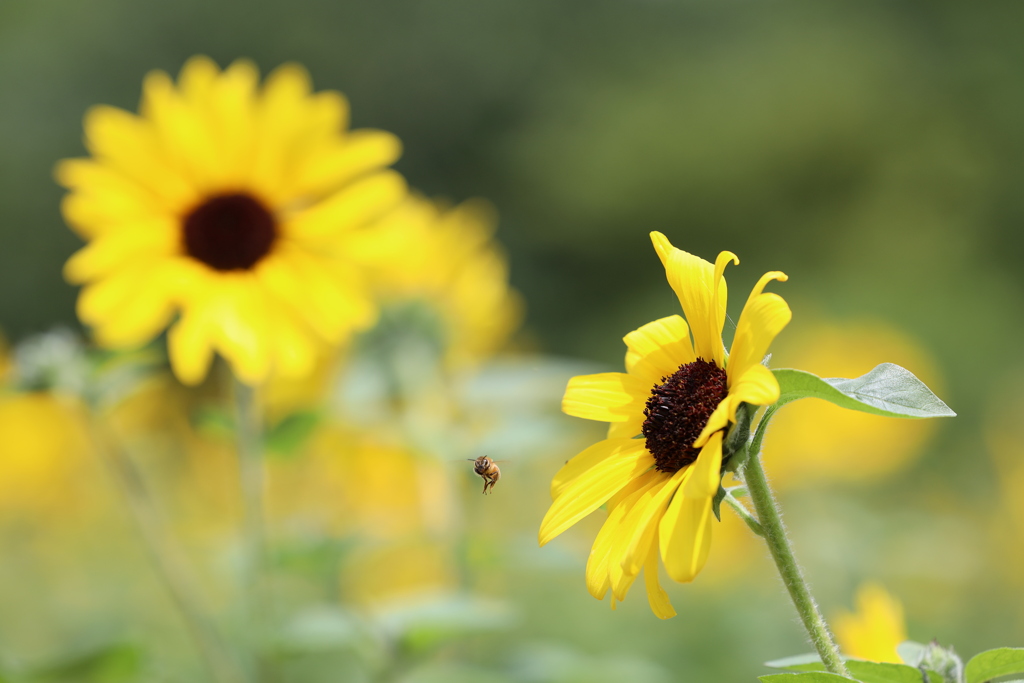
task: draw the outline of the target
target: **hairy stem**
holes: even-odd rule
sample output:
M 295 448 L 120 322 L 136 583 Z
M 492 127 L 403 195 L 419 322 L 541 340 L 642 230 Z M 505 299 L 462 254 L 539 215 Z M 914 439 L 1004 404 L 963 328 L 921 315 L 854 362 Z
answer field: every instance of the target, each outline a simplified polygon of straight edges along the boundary
M 760 461 L 760 452 L 752 450 L 744 471 L 744 478 L 767 544 L 774 561 L 805 628 L 822 661 L 829 672 L 848 677 L 848 673 L 825 620 L 811 594 L 794 554 L 783 524 L 778 506 L 769 485 Z

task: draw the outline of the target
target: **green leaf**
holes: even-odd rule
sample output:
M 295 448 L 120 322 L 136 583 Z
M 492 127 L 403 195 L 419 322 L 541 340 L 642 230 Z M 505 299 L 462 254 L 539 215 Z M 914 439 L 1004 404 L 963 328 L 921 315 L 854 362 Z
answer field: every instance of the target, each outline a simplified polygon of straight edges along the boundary
M 320 422 L 320 414 L 314 411 L 299 411 L 289 415 L 273 426 L 268 432 L 265 439 L 265 444 L 268 451 L 279 455 L 288 456 L 293 454 L 302 447 L 313 433 Z
M 981 683 L 997 677 L 1011 674 L 1024 673 L 1024 648 L 999 648 L 980 653 L 971 659 L 965 667 L 966 683 Z
M 798 399 L 810 397 L 823 399 L 844 408 L 888 417 L 917 418 L 952 417 L 956 414 L 924 384 L 906 369 L 891 363 L 882 363 L 866 374 L 854 379 L 834 378 L 821 378 L 811 373 L 794 369 L 777 369 L 772 371 L 779 382 L 781 391 L 778 406 Z
M 825 667 L 817 653 L 807 653 L 774 660 L 765 663 L 765 666 L 778 669 L 785 669 L 793 671 L 824 671 Z
M 882 663 L 854 660 L 847 660 L 846 665 L 850 673 L 863 683 L 922 683 L 922 675 L 919 669 L 904 664 Z
M 810 672 L 791 674 L 771 674 L 759 677 L 759 681 L 766 683 L 835 683 L 841 681 L 857 680 L 835 674 L 819 671 L 814 672 Z

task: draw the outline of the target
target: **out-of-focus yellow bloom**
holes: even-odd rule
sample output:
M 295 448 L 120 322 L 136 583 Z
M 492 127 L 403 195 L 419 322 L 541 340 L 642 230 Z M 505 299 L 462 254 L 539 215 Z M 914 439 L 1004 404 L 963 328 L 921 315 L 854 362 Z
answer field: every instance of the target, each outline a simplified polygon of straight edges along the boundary
M 380 220 L 371 236 L 361 242 L 359 252 L 368 262 L 378 264 L 373 272 L 376 290 L 384 301 L 422 301 L 441 317 L 448 358 L 454 363 L 472 362 L 491 355 L 502 346 L 521 321 L 523 307 L 519 295 L 509 288 L 507 261 L 493 239 L 497 219 L 493 207 L 483 200 L 470 200 L 453 207 L 413 194 L 400 206 Z M 387 257 L 399 251 L 403 254 L 402 260 Z
M 894 420 L 840 408 L 821 400 L 802 400 L 786 406 L 774 418 L 764 445 L 765 461 L 775 485 L 781 489 L 810 485 L 823 480 L 867 480 L 891 474 L 908 464 L 916 457 L 936 427 L 931 420 Z M 773 355 L 773 366 L 798 367 L 825 377 L 858 377 L 885 360 L 913 369 L 930 387 L 941 386 L 934 364 L 924 349 L 906 334 L 882 322 L 839 322 L 803 325 L 793 329 Z
M 270 460 L 269 506 L 274 523 L 289 533 L 327 535 L 354 539 L 354 545 L 347 555 L 340 581 L 348 598 L 362 604 L 386 602 L 412 592 L 437 592 L 452 588 L 457 583 L 450 538 L 455 512 L 451 504 L 457 495 L 438 462 L 418 456 L 405 448 L 335 425 L 322 426 L 302 454 Z
M 17 512 L 69 511 L 82 501 L 86 480 L 91 481 L 90 443 L 85 414 L 80 405 L 69 399 L 43 392 L 0 394 L 0 509 Z
M 371 130 L 348 131 L 348 103 L 339 92 L 312 93 L 308 73 L 298 65 L 286 65 L 271 73 L 261 88 L 255 65 L 241 59 L 222 72 L 210 59 L 198 56 L 185 63 L 176 85 L 166 73 L 154 70 L 145 79 L 139 116 L 108 106 L 93 107 L 85 117 L 86 142 L 92 158 L 65 160 L 57 168 L 57 180 L 71 191 L 62 204 L 65 219 L 89 244 L 69 259 L 64 272 L 70 282 L 85 284 L 78 301 L 78 317 L 93 328 L 98 343 L 115 348 L 142 345 L 171 324 L 167 340 L 174 373 L 185 383 L 197 383 L 205 376 L 215 351 L 225 357 L 241 380 L 255 385 L 273 374 L 300 376 L 312 370 L 317 343 L 337 344 L 353 331 L 372 324 L 377 312 L 361 270 L 349 256 L 349 245 L 359 231 L 406 196 L 404 180 L 384 167 L 399 157 L 400 144 L 392 134 Z
M 660 619 L 676 615 L 657 579 L 659 555 L 671 579 L 691 582 L 705 565 L 710 548 L 712 528 L 712 500 L 720 485 L 724 431 L 736 421 L 739 404 L 768 405 L 778 400 L 780 388 L 774 376 L 761 362 L 775 336 L 788 324 L 792 312 L 779 295 L 762 291 L 770 281 L 788 279 L 777 270 L 764 274 L 753 288 L 739 318 L 731 351 L 727 354 L 722 338 L 728 296 L 723 272 L 728 262 L 739 263 L 732 252 L 722 252 L 714 264 L 673 247 L 662 234 L 654 232 L 652 240 L 687 319 L 673 315 L 650 323 L 625 336 L 627 373 L 606 373 L 570 379 L 562 405 L 567 414 L 611 423 L 607 438 L 574 457 L 555 476 L 551 486 L 554 502 L 542 522 L 539 541 L 543 545 L 607 502 L 609 515 L 594 543 L 586 573 L 588 591 L 600 600 L 611 588 L 614 600 L 622 600 L 642 568 L 651 608 Z
M 859 586 L 856 598 L 856 611 L 852 613 L 844 612 L 837 615 L 832 622 L 838 644 L 845 655 L 875 662 L 901 663 L 896 647 L 907 639 L 902 603 L 878 584 L 869 582 Z

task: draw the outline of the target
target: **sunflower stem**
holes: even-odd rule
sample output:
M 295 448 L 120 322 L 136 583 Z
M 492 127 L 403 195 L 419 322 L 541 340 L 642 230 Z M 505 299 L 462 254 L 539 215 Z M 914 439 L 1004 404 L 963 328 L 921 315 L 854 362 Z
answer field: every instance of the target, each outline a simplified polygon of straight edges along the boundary
M 168 534 L 155 509 L 141 472 L 116 441 L 100 423 L 100 417 L 90 421 L 95 425 L 93 432 L 93 441 L 111 473 L 131 515 L 152 564 L 183 620 L 203 660 L 209 669 L 213 680 L 219 683 L 247 683 L 239 664 L 225 645 L 212 619 L 203 608 L 204 602 L 181 550 Z
M 241 568 L 240 587 L 242 598 L 242 623 L 248 629 L 249 663 L 254 681 L 263 680 L 262 664 L 259 650 L 263 635 L 264 608 L 262 587 L 266 553 L 266 541 L 263 493 L 265 481 L 262 444 L 262 420 L 256 390 L 235 378 L 234 393 L 239 473 L 243 510 L 243 556 Z
M 744 478 L 767 544 L 782 579 L 796 608 L 802 623 L 827 670 L 833 674 L 850 677 L 837 646 L 802 574 L 783 524 L 780 510 L 769 485 L 757 451 L 752 451 L 744 469 Z

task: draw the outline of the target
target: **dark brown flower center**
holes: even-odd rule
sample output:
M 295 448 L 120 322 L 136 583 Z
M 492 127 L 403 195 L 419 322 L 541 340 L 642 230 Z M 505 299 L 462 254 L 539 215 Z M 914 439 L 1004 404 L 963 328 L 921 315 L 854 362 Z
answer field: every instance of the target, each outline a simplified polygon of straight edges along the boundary
M 185 250 L 191 256 L 219 271 L 226 271 L 251 268 L 270 251 L 277 236 L 276 222 L 270 211 L 260 202 L 248 194 L 236 193 L 211 197 L 185 217 L 183 233 Z
M 728 393 L 726 372 L 713 362 L 699 360 L 683 365 L 671 376 L 662 378 L 662 383 L 655 386 L 644 410 L 645 420 L 642 429 L 648 451 L 654 456 L 657 470 L 673 473 L 696 460 L 699 450 L 692 447 L 714 410 Z

